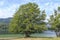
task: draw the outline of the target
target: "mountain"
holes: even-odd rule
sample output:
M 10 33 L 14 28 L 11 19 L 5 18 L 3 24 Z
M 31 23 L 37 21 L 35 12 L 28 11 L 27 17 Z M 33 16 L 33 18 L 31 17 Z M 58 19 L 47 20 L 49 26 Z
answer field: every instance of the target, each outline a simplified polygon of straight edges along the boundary
M 10 23 L 10 22 L 12 18 L 10 17 L 8 18 L 0 18 L 0 24 L 3 23 L 8 23 L 6 24 Z

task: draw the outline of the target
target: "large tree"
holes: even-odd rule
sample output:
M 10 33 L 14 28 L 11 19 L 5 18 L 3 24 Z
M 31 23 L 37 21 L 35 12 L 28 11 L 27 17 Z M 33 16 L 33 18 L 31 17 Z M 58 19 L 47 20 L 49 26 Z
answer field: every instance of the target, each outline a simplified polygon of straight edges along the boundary
M 60 34 L 57 33 L 60 32 L 60 7 L 58 7 L 58 10 L 54 10 L 54 14 L 51 15 L 49 21 L 50 26 L 51 24 L 51 28 L 53 31 L 54 29 L 58 37 Z
M 10 24 L 9 31 L 13 33 L 23 33 L 27 36 L 25 37 L 29 37 L 31 33 L 42 32 L 47 29 L 44 21 L 46 16 L 45 11 L 43 11 L 41 12 L 37 4 L 33 3 L 29 3 L 27 4 L 21 5 L 17 12 L 15 14 Z

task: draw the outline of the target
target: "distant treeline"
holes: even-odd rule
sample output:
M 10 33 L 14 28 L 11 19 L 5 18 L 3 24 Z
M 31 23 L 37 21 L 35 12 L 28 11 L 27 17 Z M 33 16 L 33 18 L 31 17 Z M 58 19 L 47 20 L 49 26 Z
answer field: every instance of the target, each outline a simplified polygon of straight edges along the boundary
M 9 33 L 8 28 L 10 22 L 12 18 L 0 18 L 0 34 L 2 34 Z

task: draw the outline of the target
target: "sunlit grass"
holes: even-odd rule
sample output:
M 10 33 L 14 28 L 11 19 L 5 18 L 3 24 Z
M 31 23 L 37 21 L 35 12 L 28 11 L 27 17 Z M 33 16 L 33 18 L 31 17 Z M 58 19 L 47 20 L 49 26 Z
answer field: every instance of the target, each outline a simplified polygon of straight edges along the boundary
M 60 38 L 18 38 L 16 39 L 12 39 L 15 40 L 60 40 Z
M 25 38 L 13 37 L 5 37 L 7 38 L 0 37 L 0 40 L 60 40 L 60 37 L 56 37 L 44 38 L 36 38 L 28 37 L 30 38 Z

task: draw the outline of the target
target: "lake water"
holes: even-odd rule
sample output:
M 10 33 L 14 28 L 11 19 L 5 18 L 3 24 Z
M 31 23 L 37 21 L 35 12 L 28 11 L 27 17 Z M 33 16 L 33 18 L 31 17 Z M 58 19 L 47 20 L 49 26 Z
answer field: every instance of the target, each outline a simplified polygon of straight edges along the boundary
M 44 31 L 44 33 L 39 33 L 31 34 L 32 37 L 57 37 L 55 32 L 53 31 L 47 30 L 49 31 Z

